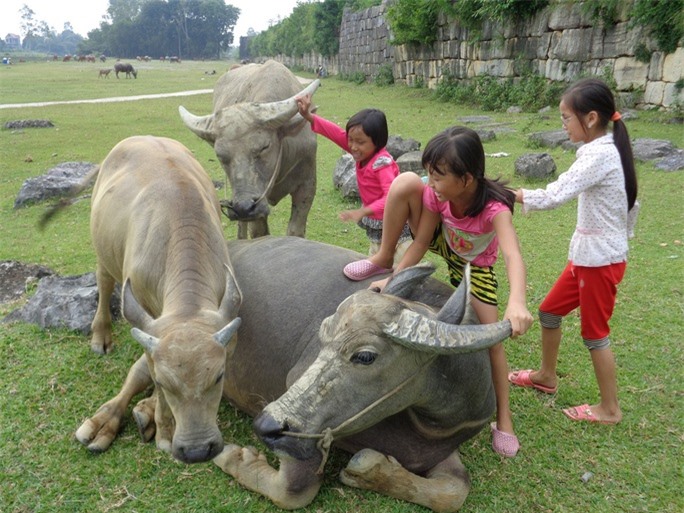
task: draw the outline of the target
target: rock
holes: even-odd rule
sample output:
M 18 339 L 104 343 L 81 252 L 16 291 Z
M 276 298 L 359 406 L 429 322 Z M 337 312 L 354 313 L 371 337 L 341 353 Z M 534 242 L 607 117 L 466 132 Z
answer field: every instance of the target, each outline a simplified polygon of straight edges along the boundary
M 4 124 L 4 128 L 9 129 L 38 128 L 47 128 L 54 127 L 53 123 L 48 120 L 22 120 L 10 121 Z
M 496 139 L 496 134 L 494 130 L 486 129 L 477 129 L 475 130 L 480 138 L 481 142 L 487 142 Z
M 66 328 L 86 334 L 91 333 L 91 324 L 97 308 L 98 292 L 94 273 L 88 273 L 83 275 L 63 277 L 55 275 L 46 276 L 39 281 L 38 288 L 34 296 L 30 298 L 25 306 L 12 312 L 4 318 L 2 322 L 9 322 L 18 321 L 35 324 L 43 328 Z M 111 304 L 112 318 L 120 318 L 120 288 L 116 286 Z
M 23 184 L 15 200 L 14 205 L 15 209 L 34 203 L 57 197 L 62 197 L 68 194 L 73 186 L 80 184 L 82 180 L 93 168 L 95 164 L 84 162 L 65 162 L 49 170 L 46 174 L 36 177 L 27 179 Z
M 675 171 L 684 170 L 684 150 L 677 150 L 671 154 L 659 159 L 655 165 L 656 168 L 665 171 Z
M 396 161 L 400 171 L 402 173 L 410 171 L 422 176 L 426 174 L 424 169 L 422 165 L 422 151 L 411 151 L 400 156 Z
M 420 148 L 420 143 L 414 139 L 409 138 L 404 140 L 401 136 L 392 135 L 389 136 L 386 148 L 395 161 L 401 156 L 406 153 L 419 150 Z
M 671 155 L 676 152 L 676 149 L 670 141 L 643 138 L 632 141 L 632 147 L 635 160 L 646 161 L 653 160 Z
M 542 153 L 540 154 L 524 154 L 516 159 L 515 166 L 515 174 L 530 178 L 547 178 L 554 175 L 557 167 L 552 157 L 546 153 Z
M 529 141 L 533 144 L 539 147 L 547 147 L 554 148 L 560 146 L 565 142 L 570 140 L 567 134 L 564 130 L 557 130 L 559 131 L 540 132 L 531 134 L 529 137 Z
M 359 199 L 358 184 L 357 185 L 355 163 L 353 158 L 350 154 L 346 153 L 337 160 L 337 162 L 333 174 L 333 185 L 342 192 L 343 197 L 353 199 Z
M 40 279 L 46 276 L 53 274 L 53 271 L 46 267 L 32 264 L 26 264 L 16 261 L 6 260 L 8 261 L 0 261 L 0 303 L 10 302 L 20 299 L 26 292 L 27 286 L 29 282 Z

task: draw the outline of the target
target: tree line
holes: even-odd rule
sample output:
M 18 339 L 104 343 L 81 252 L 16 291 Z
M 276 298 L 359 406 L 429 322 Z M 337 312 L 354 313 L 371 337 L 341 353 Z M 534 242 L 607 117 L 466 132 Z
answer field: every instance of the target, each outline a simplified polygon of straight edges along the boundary
M 234 37 L 234 28 L 240 13 L 239 8 L 219 0 L 109 0 L 109 6 L 99 27 L 89 32 L 85 39 L 73 32 L 70 23 L 66 23 L 63 32 L 58 33 L 45 22 L 36 20 L 34 12 L 25 4 L 21 10 L 22 16 L 23 45 L 24 50 L 51 53 L 101 54 L 123 58 L 134 58 L 138 56 L 149 56 L 156 58 L 173 55 L 186 59 L 217 59 L 231 47 Z M 65 39 L 70 44 L 63 44 Z

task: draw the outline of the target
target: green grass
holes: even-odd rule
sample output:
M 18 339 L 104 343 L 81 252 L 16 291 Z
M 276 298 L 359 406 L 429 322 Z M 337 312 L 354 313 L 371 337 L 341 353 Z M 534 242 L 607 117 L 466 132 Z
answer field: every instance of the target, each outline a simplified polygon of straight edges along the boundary
M 565 336 L 559 361 L 560 389 L 554 398 L 518 388 L 511 391 L 512 410 L 523 449 L 514 460 L 503 460 L 492 451 L 487 430 L 462 446 L 463 460 L 474 484 L 462 511 L 469 513 L 514 511 L 574 513 L 578 511 L 677 512 L 684 508 L 680 487 L 684 481 L 681 449 L 684 432 L 682 354 L 684 266 L 684 220 L 681 207 L 684 174 L 659 172 L 649 163 L 639 163 L 641 214 L 612 324 L 613 349 L 616 354 L 623 422 L 616 427 L 569 423 L 560 408 L 597 400 L 598 394 L 590 359 L 580 340 L 578 317 L 570 316 L 564 324 Z M 109 451 L 99 456 L 90 455 L 73 437 L 74 430 L 120 387 L 126 372 L 140 352 L 123 321 L 114 326 L 118 350 L 104 358 L 91 353 L 87 337 L 62 330 L 44 331 L 26 324 L 0 325 L 0 512 L 194 512 L 217 511 L 265 512 L 278 511 L 269 501 L 243 489 L 212 464 L 183 465 L 139 440 L 133 423 L 129 421 Z M 44 233 L 35 228 L 45 205 L 13 210 L 13 202 L 23 182 L 65 161 L 99 162 L 119 140 L 135 134 L 153 134 L 175 138 L 190 148 L 213 178 L 222 179 L 222 172 L 211 147 L 186 130 L 176 111 L 181 104 L 197 115 L 211 112 L 211 95 L 117 103 L 65 105 L 0 110 L 0 125 L 16 119 L 50 119 L 55 129 L 0 130 L 0 259 L 42 264 L 65 276 L 94 271 L 95 260 L 88 231 L 89 201 L 80 202 L 55 219 Z M 145 94 L 211 88 L 218 76 L 203 75 L 206 70 L 226 71 L 226 62 L 144 63 L 137 80 L 97 79 L 98 64 L 39 62 L 0 67 L 1 104 Z M 482 114 L 467 108 L 434 101 L 428 91 L 398 87 L 359 86 L 329 78 L 314 96 L 319 113 L 341 124 L 361 107 L 375 106 L 386 111 L 392 134 L 415 138 L 424 146 L 431 136 L 467 115 Z M 514 218 L 528 270 L 529 308 L 533 313 L 564 265 L 575 220 L 574 203 L 557 210 Z M 332 170 L 341 150 L 319 137 L 317 195 L 309 220 L 307 237 L 365 252 L 368 243 L 361 229 L 337 220 L 337 213 L 349 205 L 332 186 Z M 515 185 L 544 186 L 512 176 L 515 158 L 526 152 L 548 151 L 562 172 L 574 161 L 572 152 L 529 148 L 527 134 L 561 127 L 555 109 L 546 119 L 534 114 L 487 114 L 514 130 L 484 145 L 486 153 L 507 152 L 510 157 L 488 159 L 488 175 L 509 178 Z M 336 478 L 349 456 L 334 450 L 326 469 L 324 486 L 306 513 L 360 512 L 395 513 L 426 511 L 420 507 L 343 486 Z M 684 145 L 682 126 L 663 124 L 661 113 L 645 112 L 628 124 L 631 136 L 669 139 L 681 149 Z M 528 335 L 505 343 L 511 368 L 535 367 L 539 361 L 539 327 L 537 322 Z M 218 417 L 226 440 L 264 448 L 252 433 L 250 419 L 224 404 Z M 272 233 L 284 234 L 290 205 L 286 201 L 272 211 Z M 226 238 L 235 238 L 236 227 L 224 219 Z M 0 317 L 22 304 L 0 305 Z M 504 270 L 499 265 L 503 298 L 507 289 Z M 595 474 L 586 484 L 580 480 L 585 471 Z M 440 265 L 436 275 L 445 279 L 445 268 Z

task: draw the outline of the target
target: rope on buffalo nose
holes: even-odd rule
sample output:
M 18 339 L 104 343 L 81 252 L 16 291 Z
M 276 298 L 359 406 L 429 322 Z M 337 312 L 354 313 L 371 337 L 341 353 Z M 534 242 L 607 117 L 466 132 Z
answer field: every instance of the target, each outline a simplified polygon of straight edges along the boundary
M 394 388 L 350 418 L 346 420 L 334 429 L 329 427 L 324 429 L 321 433 L 304 433 L 288 431 L 282 431 L 283 435 L 297 438 L 312 439 L 319 439 L 316 446 L 322 456 L 322 460 L 316 473 L 320 475 L 323 473 L 325 465 L 329 456 L 329 451 L 334 440 L 335 434 L 339 433 L 343 428 L 357 420 L 383 402 L 393 396 L 403 388 L 408 382 L 421 373 L 423 369 L 431 363 L 433 359 L 429 359 L 421 368 L 412 375 L 408 377 Z

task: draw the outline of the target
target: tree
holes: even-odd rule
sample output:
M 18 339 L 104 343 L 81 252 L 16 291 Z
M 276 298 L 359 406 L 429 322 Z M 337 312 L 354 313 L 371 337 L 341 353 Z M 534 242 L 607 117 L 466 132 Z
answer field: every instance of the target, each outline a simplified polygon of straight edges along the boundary
M 20 12 L 22 21 L 20 25 L 24 36 L 24 40 L 23 44 L 26 49 L 31 50 L 33 41 L 35 37 L 35 33 L 37 32 L 37 22 L 35 19 L 35 12 L 25 4 L 24 4 L 19 11 Z

